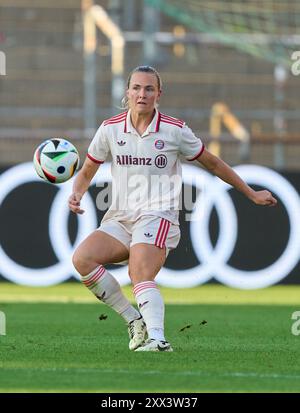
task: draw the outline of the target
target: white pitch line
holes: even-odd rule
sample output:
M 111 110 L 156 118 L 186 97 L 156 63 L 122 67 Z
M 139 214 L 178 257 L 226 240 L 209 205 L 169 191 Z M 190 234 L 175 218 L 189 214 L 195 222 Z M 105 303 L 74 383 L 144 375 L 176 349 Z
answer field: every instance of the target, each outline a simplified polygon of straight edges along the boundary
M 131 373 L 141 375 L 171 375 L 188 376 L 211 377 L 234 377 L 251 378 L 274 379 L 300 379 L 300 375 L 298 374 L 293 375 L 289 374 L 271 373 L 240 372 L 227 372 L 223 373 L 211 372 L 213 373 L 198 371 L 184 371 L 178 372 L 162 371 L 150 370 L 146 371 L 134 370 L 113 369 L 81 368 L 25 368 L 1 368 L 2 371 L 12 371 L 41 372 L 62 372 L 85 373 L 92 373 L 97 374 L 101 373 L 112 374 L 127 374 L 127 375 Z

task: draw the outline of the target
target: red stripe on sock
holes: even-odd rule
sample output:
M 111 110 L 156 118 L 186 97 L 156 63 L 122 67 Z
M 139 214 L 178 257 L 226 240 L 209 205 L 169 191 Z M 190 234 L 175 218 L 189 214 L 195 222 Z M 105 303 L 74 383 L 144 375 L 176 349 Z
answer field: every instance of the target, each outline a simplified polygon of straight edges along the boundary
M 156 283 L 151 281 L 147 282 L 145 282 L 137 284 L 133 289 L 134 296 L 135 295 L 136 295 L 143 291 L 143 290 L 152 289 L 157 289 Z
M 141 282 L 135 285 L 136 286 L 132 289 L 134 290 L 142 288 L 151 287 L 156 287 L 156 283 L 153 281 L 144 281 L 146 282 Z
M 105 268 L 102 266 L 100 266 L 96 273 L 89 278 L 85 280 L 83 280 L 83 282 L 87 287 L 99 280 L 101 278 L 105 271 Z

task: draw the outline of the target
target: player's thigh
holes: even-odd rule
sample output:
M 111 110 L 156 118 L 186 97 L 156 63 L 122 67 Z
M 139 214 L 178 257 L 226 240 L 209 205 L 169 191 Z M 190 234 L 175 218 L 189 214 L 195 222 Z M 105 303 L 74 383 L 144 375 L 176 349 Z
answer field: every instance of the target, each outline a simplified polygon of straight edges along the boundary
M 149 280 L 153 280 L 161 268 L 163 266 L 169 251 L 173 249 L 178 245 L 180 238 L 180 231 L 179 226 L 173 224 L 167 220 L 158 216 L 143 216 L 135 223 L 132 229 L 132 237 L 129 262 L 129 274 L 133 283 Z
M 73 256 L 73 262 L 76 269 L 81 273 L 83 272 L 88 273 L 94 269 L 96 264 L 102 265 L 119 262 L 128 259 L 129 253 L 128 249 L 121 241 L 109 234 L 100 230 L 96 230 L 81 243 L 76 250 Z
M 166 247 L 161 248 L 151 244 L 145 243 L 138 243 L 133 245 L 130 249 L 129 260 L 129 275 L 132 281 L 133 285 L 138 283 L 144 281 L 154 280 L 156 276 L 165 262 L 166 258 Z

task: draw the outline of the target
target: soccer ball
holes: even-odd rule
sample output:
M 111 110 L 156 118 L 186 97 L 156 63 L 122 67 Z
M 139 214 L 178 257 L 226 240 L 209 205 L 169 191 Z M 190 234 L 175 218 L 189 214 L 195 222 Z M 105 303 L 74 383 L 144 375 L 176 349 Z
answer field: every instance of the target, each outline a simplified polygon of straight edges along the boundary
M 33 159 L 34 166 L 37 173 L 45 181 L 57 184 L 62 183 L 70 179 L 74 174 L 79 164 L 79 155 L 75 146 L 65 139 L 59 138 L 52 138 L 41 143 L 35 151 Z

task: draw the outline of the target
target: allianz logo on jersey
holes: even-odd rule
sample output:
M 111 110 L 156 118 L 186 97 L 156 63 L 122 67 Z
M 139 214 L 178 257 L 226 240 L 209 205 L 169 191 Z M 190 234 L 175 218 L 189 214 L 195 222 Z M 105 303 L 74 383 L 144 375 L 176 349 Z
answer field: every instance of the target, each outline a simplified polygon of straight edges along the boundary
M 151 166 L 152 162 L 152 158 L 144 157 L 134 157 L 131 155 L 117 155 L 116 157 L 116 161 L 117 165 L 146 165 Z
M 119 165 L 140 165 L 151 166 L 152 164 L 152 158 L 148 157 L 134 157 L 131 155 L 117 155 L 116 158 L 116 164 Z M 154 162 L 155 166 L 159 168 L 163 168 L 166 167 L 167 163 L 167 158 L 165 155 L 161 154 L 155 157 Z

